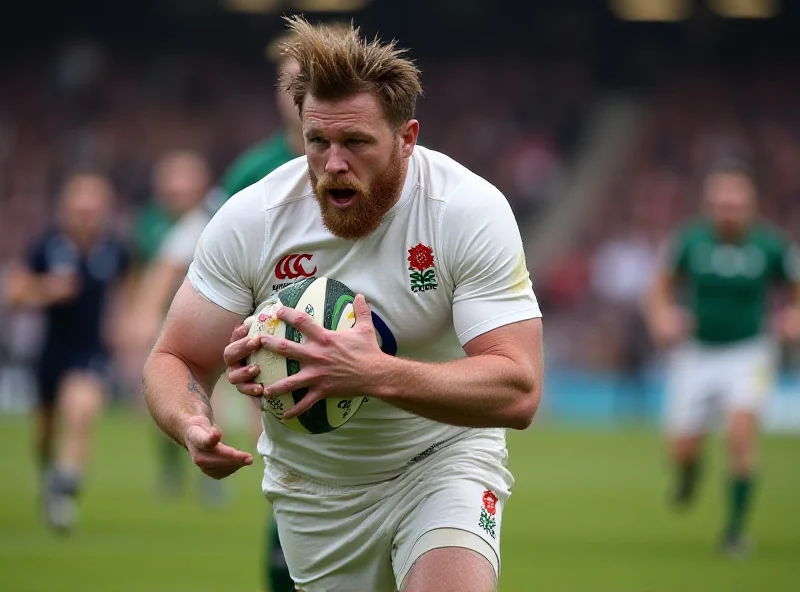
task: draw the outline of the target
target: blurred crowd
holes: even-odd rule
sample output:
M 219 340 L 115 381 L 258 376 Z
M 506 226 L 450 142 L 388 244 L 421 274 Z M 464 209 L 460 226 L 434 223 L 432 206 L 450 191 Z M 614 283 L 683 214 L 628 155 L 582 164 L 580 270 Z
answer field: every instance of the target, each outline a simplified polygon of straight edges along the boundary
M 156 47 L 114 48 L 87 40 L 75 40 L 56 48 L 22 56 L 0 69 L 0 283 L 10 267 L 25 259 L 31 242 L 53 223 L 58 188 L 70 172 L 86 168 L 109 174 L 116 191 L 113 226 L 129 242 L 135 267 L 148 262 L 164 232 L 195 200 L 196 188 L 170 187 L 159 163 L 176 150 L 191 150 L 206 163 L 190 165 L 215 181 L 244 149 L 276 132 L 282 124 L 274 104 L 275 71 L 262 56 L 246 56 L 216 46 L 183 48 Z M 496 184 L 508 197 L 522 224 L 553 198 L 552 187 L 564 173 L 566 161 L 579 140 L 582 115 L 592 99 L 592 83 L 581 63 L 549 61 L 538 65 L 521 56 L 428 58 L 415 55 L 423 72 L 426 94 L 417 107 L 422 125 L 421 144 L 443 151 Z M 40 320 L 34 311 L 0 309 L 0 395 L 0 409 L 4 392 L 27 389 L 25 365 L 36 356 Z
M 175 150 L 192 150 L 201 160 L 212 183 L 244 149 L 270 135 L 281 126 L 274 104 L 274 71 L 261 57 L 245 59 L 216 47 L 152 48 L 148 52 L 77 41 L 9 63 L 0 74 L 0 274 L 25 256 L 29 243 L 51 223 L 57 188 L 69 171 L 86 166 L 109 173 L 117 192 L 113 225 L 129 241 L 135 263 L 147 261 L 160 233 L 189 206 L 181 201 L 181 190 L 165 189 L 157 164 Z M 799 239 L 800 229 L 800 82 L 796 77 L 776 67 L 760 71 L 718 72 L 682 70 L 643 94 L 643 120 L 614 179 L 591 198 L 590 212 L 567 246 L 537 281 L 536 289 L 548 314 L 549 361 L 566 367 L 605 370 L 636 369 L 647 363 L 652 353 L 638 310 L 668 235 L 675 226 L 698 211 L 698 179 L 713 160 L 730 156 L 752 163 L 759 181 L 761 213 Z M 443 151 L 492 181 L 508 196 L 523 228 L 558 194 L 552 190 L 565 174 L 572 154 L 580 144 L 582 125 L 599 90 L 584 64 L 566 59 L 533 61 L 524 56 L 437 56 L 418 56 L 426 92 L 418 107 L 422 144 Z M 37 315 L 0 309 L 0 361 L 28 361 L 36 354 Z
M 800 239 L 800 113 L 796 107 L 800 98 L 800 82 L 790 69 L 771 67 L 756 71 L 741 71 L 731 74 L 684 70 L 647 93 L 643 120 L 613 181 L 592 198 L 591 210 L 568 248 L 553 263 L 538 289 L 548 309 L 548 331 L 551 342 L 550 358 L 563 366 L 604 370 L 637 368 L 650 359 L 652 352 L 638 311 L 669 235 L 682 222 L 699 213 L 699 182 L 702 175 L 716 160 L 733 159 L 747 163 L 755 170 L 760 190 L 759 205 L 761 214 L 796 239 Z

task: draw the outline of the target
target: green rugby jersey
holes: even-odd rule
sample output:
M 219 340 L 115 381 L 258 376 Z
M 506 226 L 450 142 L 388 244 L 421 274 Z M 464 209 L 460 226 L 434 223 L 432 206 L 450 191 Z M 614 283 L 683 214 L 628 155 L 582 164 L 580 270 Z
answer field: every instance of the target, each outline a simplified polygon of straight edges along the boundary
M 767 315 L 768 297 L 770 290 L 775 284 L 800 281 L 800 260 L 797 249 L 785 235 L 765 223 L 754 223 L 747 235 L 737 242 L 720 241 L 711 222 L 698 220 L 687 224 L 678 231 L 673 241 L 671 256 L 668 264 L 677 277 L 687 282 L 690 309 L 695 317 L 695 338 L 701 342 L 723 344 L 755 337 L 761 333 Z
M 137 214 L 132 233 L 133 248 L 137 261 L 144 264 L 150 262 L 158 253 L 164 239 L 176 220 L 164 206 L 153 200 L 145 205 Z
M 251 147 L 236 159 L 224 174 L 221 185 L 228 197 L 232 196 L 247 187 L 255 183 L 285 163 L 299 156 L 291 151 L 285 132 L 281 131 L 270 138 Z

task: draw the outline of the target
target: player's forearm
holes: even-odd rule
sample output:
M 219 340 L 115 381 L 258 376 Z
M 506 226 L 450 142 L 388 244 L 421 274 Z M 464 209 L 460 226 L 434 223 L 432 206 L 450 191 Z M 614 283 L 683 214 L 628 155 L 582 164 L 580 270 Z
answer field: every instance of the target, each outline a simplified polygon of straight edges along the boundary
M 498 355 L 480 355 L 438 364 L 424 363 L 401 358 L 388 358 L 375 371 L 373 391 L 370 395 L 415 414 L 445 423 L 470 427 L 508 427 L 522 430 L 530 425 L 539 403 L 542 381 L 542 368 L 524 367 L 509 358 Z
M 671 279 L 665 273 L 658 276 L 646 297 L 645 306 L 645 310 L 646 316 L 650 324 L 664 311 L 672 307 L 674 303 L 672 284 Z
M 138 305 L 144 314 L 150 315 L 161 316 L 168 307 L 182 279 L 186 275 L 186 270 L 170 263 L 159 260 L 143 272 L 141 280 L 141 285 L 136 295 Z
M 52 301 L 48 293 L 46 282 L 44 282 L 41 276 L 26 272 L 17 271 L 12 273 L 8 279 L 5 290 L 4 299 L 9 306 L 38 308 L 48 306 Z
M 213 413 L 208 393 L 212 392 L 212 383 L 208 377 L 204 380 L 198 377 L 183 360 L 173 354 L 155 349 L 148 358 L 145 364 L 143 375 L 144 397 L 150 413 L 158 426 L 174 440 L 182 446 L 189 419 L 198 416 L 208 417 L 213 422 Z

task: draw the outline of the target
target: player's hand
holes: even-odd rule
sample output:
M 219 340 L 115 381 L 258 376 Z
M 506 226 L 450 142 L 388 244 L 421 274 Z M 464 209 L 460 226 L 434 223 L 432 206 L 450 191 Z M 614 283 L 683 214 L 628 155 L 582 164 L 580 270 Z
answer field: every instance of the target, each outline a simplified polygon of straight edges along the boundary
M 306 339 L 303 343 L 267 335 L 261 336 L 260 340 L 263 347 L 282 356 L 297 360 L 300 365 L 300 372 L 264 387 L 264 396 L 268 397 L 302 388 L 308 388 L 306 395 L 283 415 L 283 419 L 291 419 L 305 412 L 321 399 L 338 396 L 344 397 L 365 394 L 370 386 L 369 369 L 379 366 L 383 354 L 380 349 L 372 322 L 371 311 L 363 295 L 357 295 L 354 304 L 356 320 L 353 329 L 339 332 L 329 330 L 315 323 L 313 318 L 305 313 L 286 306 L 280 308 L 276 314 L 279 318 L 302 333 Z
M 261 342 L 258 337 L 248 338 L 248 332 L 254 317 L 248 317 L 243 324 L 238 326 L 233 330 L 229 344 L 225 349 L 223 357 L 227 366 L 227 377 L 230 383 L 235 386 L 240 393 L 253 397 L 260 397 L 263 393 L 263 389 L 260 384 L 253 382 L 253 378 L 259 374 L 260 370 L 257 365 L 246 365 L 246 357 L 261 346 Z
M 184 441 L 193 461 L 203 473 L 215 479 L 225 478 L 239 469 L 252 464 L 253 458 L 251 454 L 234 448 L 222 443 L 222 432 L 218 425 L 213 425 L 206 416 L 197 416 L 190 419 L 184 435 Z
M 778 330 L 782 339 L 792 342 L 800 341 L 800 308 L 793 306 L 782 311 L 778 319 Z
M 48 303 L 56 304 L 70 301 L 77 297 L 80 289 L 80 284 L 79 279 L 75 273 L 56 273 L 47 273 L 41 280 L 41 288 Z
M 658 346 L 665 347 L 670 347 L 675 345 L 686 338 L 690 331 L 692 323 L 690 315 L 680 307 L 671 306 L 661 309 L 651 320 L 651 329 L 653 339 Z

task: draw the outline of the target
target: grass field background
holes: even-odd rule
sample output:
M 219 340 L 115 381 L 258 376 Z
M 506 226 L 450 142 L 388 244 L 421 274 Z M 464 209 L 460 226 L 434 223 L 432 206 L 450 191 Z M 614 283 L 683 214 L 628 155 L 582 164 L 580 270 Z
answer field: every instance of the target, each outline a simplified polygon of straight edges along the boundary
M 658 435 L 643 429 L 612 431 L 567 429 L 542 424 L 527 432 L 509 434 L 511 467 L 518 480 L 504 518 L 502 592 L 555 591 L 633 592 L 800 591 L 800 437 L 774 436 L 763 439 L 761 481 L 751 530 L 756 544 L 753 555 L 744 561 L 730 561 L 715 552 L 723 515 L 723 464 L 719 442 L 711 442 L 702 487 L 695 507 L 677 516 L 667 505 L 668 476 Z M 5 592 L 98 590 L 150 592 L 259 591 L 262 530 L 269 509 L 259 494 L 260 461 L 226 481 L 229 504 L 222 509 L 208 510 L 199 499 L 199 473 L 191 472 L 191 489 L 178 499 L 165 501 L 157 495 L 156 437 L 154 429 L 144 417 L 112 412 L 105 415 L 97 431 L 98 446 L 81 506 L 80 525 L 71 537 L 61 538 L 48 532 L 39 518 L 36 502 L 36 479 L 30 453 L 30 424 L 21 417 L 0 417 L 5 466 L 0 481 L 0 590 Z

